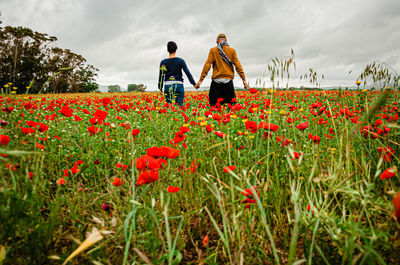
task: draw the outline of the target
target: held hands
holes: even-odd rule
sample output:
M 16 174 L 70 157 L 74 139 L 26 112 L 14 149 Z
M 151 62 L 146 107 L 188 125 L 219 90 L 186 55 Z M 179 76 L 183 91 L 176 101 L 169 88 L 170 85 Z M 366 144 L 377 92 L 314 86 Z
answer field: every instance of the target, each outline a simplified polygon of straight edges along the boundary
M 194 86 L 195 89 L 198 89 L 200 86 L 202 82 L 200 81 L 198 81 Z M 244 80 L 243 83 L 244 89 L 248 89 L 248 85 L 246 80 Z
M 202 82 L 200 81 L 198 81 L 194 86 L 195 89 L 198 89 L 200 86 Z

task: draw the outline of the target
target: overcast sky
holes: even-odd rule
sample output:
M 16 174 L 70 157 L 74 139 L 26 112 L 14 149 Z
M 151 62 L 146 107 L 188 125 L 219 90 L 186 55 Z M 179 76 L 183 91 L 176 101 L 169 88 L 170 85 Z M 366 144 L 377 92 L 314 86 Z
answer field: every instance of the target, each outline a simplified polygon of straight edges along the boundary
M 145 83 L 149 89 L 156 89 L 160 60 L 168 56 L 166 49 L 167 41 L 174 40 L 178 45 L 177 56 L 184 58 L 196 82 L 199 77 L 210 48 L 214 46 L 218 33 L 226 33 L 230 47 L 235 48 L 250 84 L 254 86 L 256 78 L 268 78 L 266 67 L 272 57 L 280 58 L 290 54 L 290 49 L 294 48 L 297 70 L 292 76 L 305 74 L 309 67 L 326 76 L 322 86 L 353 85 L 365 65 L 375 60 L 384 61 L 400 72 L 400 0 L 338 0 L 334 1 L 316 0 L 236 0 L 222 1 L 206 0 L 196 1 L 184 0 L 180 1 L 94 0 L 0 0 L 1 19 L 4 25 L 25 26 L 37 31 L 46 33 L 58 37 L 57 46 L 70 49 L 74 52 L 83 55 L 89 63 L 100 69 L 97 81 L 100 85 L 120 84 L 123 88 L 129 83 Z M 210 83 L 211 71 L 202 85 L 206 86 Z M 236 85 L 241 86 L 240 78 L 236 75 L 235 80 Z M 186 77 L 185 86 L 191 86 Z M 291 84 L 297 83 L 295 76 Z

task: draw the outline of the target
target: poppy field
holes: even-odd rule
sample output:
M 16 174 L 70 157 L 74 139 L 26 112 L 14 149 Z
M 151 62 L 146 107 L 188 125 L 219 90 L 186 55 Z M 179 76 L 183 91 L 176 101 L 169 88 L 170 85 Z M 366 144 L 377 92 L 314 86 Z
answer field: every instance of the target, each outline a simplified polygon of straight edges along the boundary
M 158 93 L 24 95 L 4 94 L 0 97 L 1 112 L 0 151 L 0 264 L 143 264 L 396 264 L 400 258 L 400 199 L 399 162 L 400 128 L 399 124 L 400 96 L 398 90 L 333 90 L 329 91 L 273 90 L 251 90 L 238 92 L 235 105 L 209 107 L 207 92 L 187 92 L 183 107 L 166 103 L 164 97 Z

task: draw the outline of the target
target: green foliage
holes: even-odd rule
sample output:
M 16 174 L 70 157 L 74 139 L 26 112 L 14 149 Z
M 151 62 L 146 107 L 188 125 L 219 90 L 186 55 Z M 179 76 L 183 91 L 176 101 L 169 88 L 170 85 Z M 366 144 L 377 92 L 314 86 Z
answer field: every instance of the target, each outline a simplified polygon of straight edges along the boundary
M 34 79 L 33 86 L 29 88 L 29 93 L 37 93 L 40 91 L 48 93 L 65 93 L 88 92 L 93 91 L 97 69 L 91 65 L 86 63 L 85 58 L 66 49 L 54 47 L 54 43 L 57 39 L 56 37 L 43 33 L 36 32 L 26 27 L 15 27 L 8 26 L 0 28 L 0 84 L 4 84 L 11 82 L 13 86 L 18 88 L 16 93 L 26 93 L 28 84 Z M 61 68 L 68 68 L 68 71 L 63 71 L 55 76 Z M 49 80 L 50 77 L 54 77 Z
M 118 85 L 111 85 L 109 86 L 108 87 L 108 92 L 110 93 L 121 92 L 121 87 Z
M 6 260 L 13 261 L 10 263 L 7 262 L 3 264 L 36 264 L 46 262 L 48 252 L 48 248 L 53 240 L 53 234 L 54 228 L 58 220 L 57 210 L 53 203 L 47 206 L 44 198 L 39 195 L 30 183 L 26 183 L 19 193 L 16 189 L 10 188 L 3 188 L 0 194 L 0 227 L 3 227 L 0 231 L 0 242 L 5 245 L 7 249 Z
M 128 86 L 127 91 L 130 92 L 143 92 L 145 91 L 147 87 L 143 84 L 128 84 Z
M 127 91 L 130 92 L 135 91 L 137 87 L 137 84 L 128 84 Z
M 94 92 L 99 90 L 99 85 L 97 83 L 91 82 L 89 82 L 83 85 L 84 87 L 84 91 L 89 92 Z

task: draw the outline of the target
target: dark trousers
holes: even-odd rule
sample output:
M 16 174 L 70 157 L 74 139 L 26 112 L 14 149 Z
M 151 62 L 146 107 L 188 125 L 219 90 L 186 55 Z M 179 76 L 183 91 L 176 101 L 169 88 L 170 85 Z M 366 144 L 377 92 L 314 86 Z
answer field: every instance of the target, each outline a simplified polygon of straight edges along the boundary
M 211 83 L 209 94 L 209 102 L 210 106 L 215 106 L 217 103 L 219 98 L 223 99 L 220 103 L 221 105 L 231 103 L 229 104 L 233 105 L 236 103 L 231 101 L 233 100 L 231 99 L 236 98 L 233 82 L 232 80 L 225 84 L 223 83 L 217 83 L 213 81 Z

